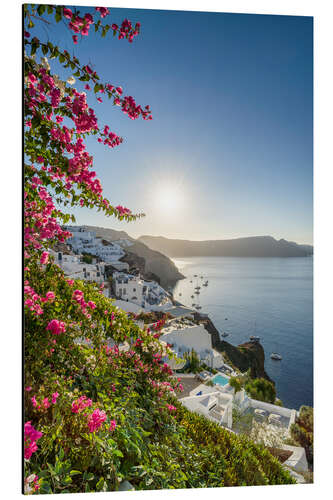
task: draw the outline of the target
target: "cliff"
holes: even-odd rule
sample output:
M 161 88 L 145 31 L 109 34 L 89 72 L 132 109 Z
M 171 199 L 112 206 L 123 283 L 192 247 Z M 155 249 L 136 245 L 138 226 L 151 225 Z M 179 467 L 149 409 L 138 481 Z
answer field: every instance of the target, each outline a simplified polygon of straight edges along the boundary
M 139 268 L 144 277 L 148 279 L 155 279 L 154 276 L 159 278 L 158 280 L 162 287 L 173 286 L 179 279 L 183 279 L 184 277 L 178 270 L 174 263 L 166 256 L 159 252 L 151 249 L 143 243 L 130 237 L 126 232 L 92 226 L 83 226 L 86 230 L 95 232 L 97 237 L 101 237 L 109 241 L 115 241 L 121 239 L 126 239 L 132 242 L 131 246 L 124 249 L 127 255 L 122 260 L 128 262 L 130 266 Z M 137 256 L 138 259 L 134 259 L 133 255 Z M 139 266 L 135 266 L 135 260 Z
M 265 371 L 264 362 L 265 364 L 265 357 L 264 350 L 260 343 L 248 342 L 235 346 L 225 341 L 220 339 L 219 333 L 212 322 L 209 318 L 201 317 L 198 313 L 196 317 L 205 327 L 212 337 L 212 346 L 225 357 L 226 363 L 230 362 L 233 367 L 239 370 L 243 373 L 250 369 L 251 370 L 250 374 L 251 378 L 264 378 L 274 383 L 270 378 Z
M 223 240 L 217 240 L 197 241 L 170 239 L 162 237 L 148 236 L 142 236 L 137 240 L 144 243 L 154 250 L 159 251 L 170 257 L 220 256 L 243 257 L 304 257 L 313 254 L 313 247 L 308 245 L 299 245 L 293 242 L 289 242 L 283 239 L 277 240 L 270 236 L 261 236 Z

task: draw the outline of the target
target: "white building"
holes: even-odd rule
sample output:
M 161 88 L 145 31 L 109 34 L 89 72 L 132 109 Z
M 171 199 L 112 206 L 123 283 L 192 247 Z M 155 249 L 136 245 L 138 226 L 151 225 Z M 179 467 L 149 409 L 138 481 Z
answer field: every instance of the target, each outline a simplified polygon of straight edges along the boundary
M 290 437 L 290 427 L 295 421 L 297 410 L 286 408 L 252 399 L 248 397 L 244 389 L 235 393 L 235 390 L 228 384 L 221 386 L 220 385 L 208 386 L 204 384 L 200 384 L 190 392 L 188 397 L 181 398 L 180 402 L 191 411 L 204 415 L 205 417 L 222 425 L 232 432 L 238 432 L 233 427 L 232 411 L 235 407 L 243 414 L 252 414 L 255 423 L 256 429 L 250 436 L 256 442 L 263 443 L 267 446 L 275 446 L 290 451 L 292 454 L 283 465 L 292 473 L 298 482 L 304 482 L 304 479 L 295 472 L 304 472 L 308 471 L 308 465 L 304 448 L 286 445 L 284 441 Z
M 136 304 L 146 310 L 162 310 L 171 306 L 171 301 L 164 289 L 157 283 L 153 281 L 145 281 L 140 276 L 136 276 L 121 272 L 113 272 L 113 279 L 114 291 L 117 298 Z
M 49 249 L 49 253 L 53 256 L 56 264 L 63 269 L 63 270 L 68 277 L 74 279 L 82 279 L 96 282 L 100 284 L 104 282 L 106 278 L 105 275 L 105 262 L 101 262 L 94 264 L 87 264 L 80 261 L 81 255 L 64 254 L 61 252 L 55 252 L 51 249 Z
M 189 353 L 193 350 L 196 352 L 200 360 L 213 368 L 220 368 L 223 364 L 223 359 L 222 355 L 212 348 L 212 343 L 211 336 L 204 326 L 192 323 L 188 320 L 182 322 L 175 320 L 168 322 L 166 327 L 162 330 L 163 334 L 159 339 L 173 346 L 172 348 L 178 357 L 184 357 L 185 352 Z
M 196 391 L 201 388 L 195 396 L 190 392 L 190 396 L 180 399 L 180 402 L 191 411 L 198 413 L 215 422 L 232 430 L 232 419 L 233 395 L 217 390 L 216 386 L 212 387 L 202 385 L 194 390 Z
M 103 239 L 99 237 L 96 237 L 96 233 L 92 231 L 88 231 L 81 227 L 75 227 L 67 226 L 66 229 L 72 233 L 71 237 L 67 239 L 67 243 L 71 246 L 74 252 L 81 253 L 86 253 L 98 256 L 101 259 L 107 263 L 118 262 L 120 258 L 124 256 L 125 252 L 120 245 L 112 242 L 103 243 Z

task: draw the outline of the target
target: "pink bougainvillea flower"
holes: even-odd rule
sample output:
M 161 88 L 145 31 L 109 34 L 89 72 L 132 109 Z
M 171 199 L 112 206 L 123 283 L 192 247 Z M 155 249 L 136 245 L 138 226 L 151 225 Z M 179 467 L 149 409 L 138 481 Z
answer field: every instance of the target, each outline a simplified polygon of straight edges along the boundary
M 58 396 L 59 398 L 59 394 L 60 393 L 56 392 L 52 394 L 52 401 L 51 399 L 52 404 L 56 404 L 57 400 Z
M 115 420 L 111 420 L 110 423 L 109 431 L 111 431 L 111 432 L 115 430 L 117 425 Z
M 71 10 L 72 9 L 70 9 L 66 7 L 64 7 L 63 12 L 64 17 L 69 18 L 67 19 L 71 19 L 73 14 Z
M 88 417 L 88 424 L 89 432 L 94 432 L 100 428 L 102 424 L 107 418 L 107 416 L 105 412 L 101 410 L 97 409 L 95 409 L 92 414 L 91 413 Z
M 53 301 L 55 299 L 55 295 L 54 292 L 50 291 L 48 292 L 47 292 L 45 297 L 46 301 Z
M 28 460 L 29 460 L 34 452 L 37 451 L 38 447 L 37 446 L 36 441 L 41 438 L 43 434 L 35 429 L 31 424 L 31 421 L 25 423 L 24 428 L 24 458 Z
M 101 18 L 102 18 L 106 17 L 109 13 L 109 10 L 107 8 L 103 7 L 96 7 L 95 10 L 100 12 Z
M 66 332 L 65 323 L 56 319 L 54 319 L 50 321 L 45 329 L 51 331 L 52 334 L 58 335 L 61 333 L 62 333 Z
M 78 36 L 77 35 L 73 35 L 72 37 L 74 44 L 77 44 L 78 42 Z
M 49 255 L 49 253 L 45 251 L 44 251 L 41 256 L 40 261 L 41 264 L 43 265 L 48 263 Z
M 86 408 L 91 406 L 92 404 L 92 400 L 87 398 L 85 395 L 81 396 L 81 397 L 74 401 L 73 402 L 71 407 L 72 413 L 79 413 L 85 409 Z
M 47 397 L 43 399 L 43 405 L 45 409 L 49 408 L 50 407 L 50 403 Z

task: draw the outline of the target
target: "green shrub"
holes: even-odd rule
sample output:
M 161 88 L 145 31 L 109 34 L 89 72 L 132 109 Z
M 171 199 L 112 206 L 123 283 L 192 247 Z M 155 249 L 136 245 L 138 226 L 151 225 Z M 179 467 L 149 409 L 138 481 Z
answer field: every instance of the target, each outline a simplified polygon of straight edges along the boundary
M 298 418 L 297 416 L 295 422 L 291 427 L 291 436 L 294 441 L 299 445 L 305 448 L 306 455 L 310 466 L 312 467 L 313 463 L 313 408 L 308 406 L 302 406 L 300 409 Z

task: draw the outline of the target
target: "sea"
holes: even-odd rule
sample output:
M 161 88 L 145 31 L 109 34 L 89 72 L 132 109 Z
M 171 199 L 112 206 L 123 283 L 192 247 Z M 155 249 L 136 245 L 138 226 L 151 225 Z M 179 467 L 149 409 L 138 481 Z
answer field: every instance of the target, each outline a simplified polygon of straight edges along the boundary
M 230 335 L 223 339 L 235 345 L 248 341 L 251 335 L 259 336 L 265 352 L 265 370 L 275 382 L 278 396 L 286 407 L 298 409 L 302 405 L 313 405 L 313 257 L 297 258 L 192 257 L 188 258 L 171 259 L 186 278 L 178 281 L 173 290 L 174 298 L 183 304 L 191 307 L 195 303 L 201 306 L 200 313 L 207 313 L 220 333 L 226 332 Z M 270 358 L 271 352 L 278 352 L 282 357 L 282 361 L 275 361 Z M 199 296 L 194 294 L 196 286 L 201 286 Z M 202 286 L 207 279 L 208 286 Z

